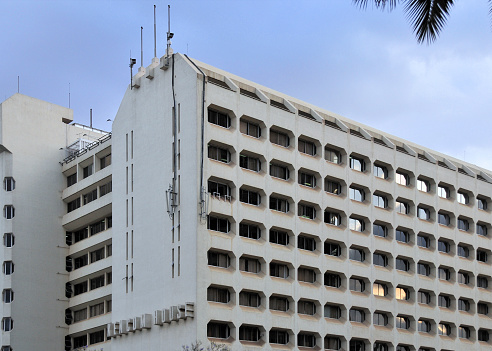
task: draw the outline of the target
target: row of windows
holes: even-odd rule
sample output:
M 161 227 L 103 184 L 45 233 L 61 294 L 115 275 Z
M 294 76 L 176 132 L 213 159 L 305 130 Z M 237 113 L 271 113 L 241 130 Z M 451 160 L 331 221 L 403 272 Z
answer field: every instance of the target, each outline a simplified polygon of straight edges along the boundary
M 110 216 L 96 222 L 92 223 L 87 227 L 85 227 L 73 232 L 66 232 L 66 244 L 70 246 L 70 245 L 74 244 L 91 236 L 95 235 L 112 227 L 112 216 Z
M 65 311 L 65 321 L 67 325 L 81 321 L 101 315 L 112 311 L 112 300 L 103 301 L 86 307 L 77 309 L 72 311 L 70 308 Z
M 108 155 L 98 158 L 99 162 L 99 169 L 101 170 L 105 168 L 110 165 L 112 161 L 111 156 L 112 158 L 111 154 L 108 154 Z M 88 177 L 94 173 L 94 164 L 92 163 L 84 167 L 82 167 L 81 173 L 82 179 L 84 179 Z M 69 187 L 77 183 L 77 172 L 75 172 L 71 174 L 66 176 L 67 183 L 67 187 Z
M 98 197 L 98 187 L 86 193 L 67 203 L 67 214 L 77 209 L 83 205 L 85 205 L 97 199 Z M 112 180 L 107 183 L 99 186 L 99 197 L 102 197 L 112 191 Z
M 105 341 L 105 333 L 104 329 L 102 330 L 96 331 L 91 333 L 76 337 L 73 338 L 73 349 L 84 348 L 88 346 L 89 345 L 100 343 Z M 72 347 L 71 342 L 70 337 L 66 337 L 66 350 L 72 350 L 71 345 Z
M 108 272 L 108 273 L 100 275 L 96 277 L 85 280 L 76 284 L 66 283 L 65 294 L 67 298 L 85 293 L 91 290 L 91 291 L 104 286 L 112 283 L 112 272 Z
M 87 252 L 77 257 L 73 258 L 69 256 L 66 257 L 66 267 L 67 273 L 77 269 L 85 266 L 91 263 L 91 264 L 103 259 L 112 255 L 112 244 L 101 247 L 95 250 Z

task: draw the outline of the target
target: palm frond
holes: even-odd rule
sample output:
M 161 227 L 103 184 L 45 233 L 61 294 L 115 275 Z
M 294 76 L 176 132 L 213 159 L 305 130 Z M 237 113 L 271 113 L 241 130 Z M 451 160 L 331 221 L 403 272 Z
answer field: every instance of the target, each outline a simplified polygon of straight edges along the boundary
M 410 21 L 412 23 L 415 34 L 419 43 L 423 43 L 425 40 L 428 43 L 434 42 L 445 24 L 451 8 L 454 4 L 454 0 L 406 0 L 405 10 Z
M 380 8 L 384 10 L 388 5 L 390 11 L 394 9 L 396 6 L 397 2 L 401 1 L 399 0 L 353 0 L 353 3 L 363 9 L 366 9 L 369 2 L 373 3 L 373 4 L 376 8 Z

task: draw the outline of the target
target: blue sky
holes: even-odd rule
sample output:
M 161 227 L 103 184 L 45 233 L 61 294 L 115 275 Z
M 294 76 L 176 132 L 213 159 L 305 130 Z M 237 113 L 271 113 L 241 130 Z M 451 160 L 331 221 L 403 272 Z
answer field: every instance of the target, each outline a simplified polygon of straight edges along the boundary
M 157 4 L 157 57 L 164 55 L 167 26 L 167 3 L 172 9 L 173 49 L 194 58 L 344 116 L 455 157 L 492 169 L 492 149 L 490 133 L 492 126 L 492 29 L 487 0 L 457 0 L 446 26 L 437 41 L 430 45 L 419 45 L 401 8 L 389 13 L 370 8 L 363 11 L 353 5 L 351 0 L 255 0 L 167 1 L 54 0 L 48 1 L 0 0 L 0 64 L 0 101 L 16 93 L 19 75 L 21 93 L 68 107 L 68 87 L 70 82 L 71 104 L 76 122 L 89 124 L 89 108 L 93 109 L 94 127 L 110 130 L 108 119 L 114 117 L 129 80 L 129 50 L 140 66 L 140 26 L 144 26 L 144 63 L 148 66 L 153 56 L 153 5 Z

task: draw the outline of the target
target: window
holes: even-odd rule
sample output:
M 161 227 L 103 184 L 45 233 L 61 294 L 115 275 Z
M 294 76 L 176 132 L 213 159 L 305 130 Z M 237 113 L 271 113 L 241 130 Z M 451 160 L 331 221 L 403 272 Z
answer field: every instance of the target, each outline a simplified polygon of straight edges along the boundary
M 386 255 L 381 253 L 374 253 L 373 256 L 373 264 L 379 266 L 386 267 L 388 264 L 388 259 Z
M 74 259 L 74 269 L 77 269 L 87 265 L 88 263 L 88 256 L 89 255 L 85 254 L 82 256 L 78 257 Z
M 259 158 L 254 157 L 241 154 L 240 155 L 240 167 L 246 169 L 258 172 L 261 170 L 261 163 Z
M 476 230 L 478 235 L 485 236 L 487 236 L 488 232 L 487 231 L 487 227 L 485 225 L 477 223 Z
M 289 136 L 286 134 L 278 131 L 272 130 L 270 130 L 270 141 L 274 144 L 288 148 L 290 144 Z
M 324 214 L 324 222 L 328 224 L 336 226 L 340 226 L 341 224 L 341 215 L 337 213 L 328 211 L 325 211 Z
M 341 255 L 341 247 L 339 244 L 331 242 L 325 242 L 324 245 L 324 252 L 326 255 L 335 256 L 337 257 Z
M 208 109 L 208 121 L 213 124 L 218 125 L 225 128 L 229 128 L 231 125 L 231 120 L 228 114 L 223 113 L 213 110 Z
M 341 164 L 342 160 L 342 157 L 340 152 L 334 149 L 333 149 L 326 147 L 325 148 L 325 159 L 330 162 L 337 164 Z
M 240 189 L 239 199 L 241 202 L 253 205 L 259 205 L 261 202 L 261 195 L 257 192 L 249 190 L 244 189 Z
M 15 242 L 15 239 L 13 234 L 11 233 L 5 233 L 4 236 L 4 246 L 7 247 L 13 247 Z
M 430 183 L 426 180 L 419 178 L 417 180 L 417 188 L 419 191 L 426 192 L 430 192 Z
M 260 307 L 261 303 L 261 299 L 260 295 L 256 292 L 245 291 L 241 291 L 239 295 L 239 305 L 244 306 L 257 308 Z
M 477 276 L 477 287 L 487 289 L 488 287 L 488 278 L 484 276 Z
M 450 243 L 441 239 L 439 239 L 438 242 L 438 251 L 444 253 L 449 253 L 450 251 Z
M 401 201 L 397 200 L 395 203 L 395 209 L 397 213 L 405 214 L 409 214 L 410 212 L 410 207 L 408 203 L 400 200 Z
M 417 217 L 420 219 L 428 221 L 431 219 L 430 212 L 430 210 L 426 208 L 418 206 L 417 211 Z
M 373 295 L 376 296 L 384 297 L 385 296 L 388 294 L 388 288 L 386 284 L 378 282 L 375 282 L 373 285 Z
M 73 173 L 73 174 L 67 176 L 66 181 L 67 179 L 67 187 L 69 187 L 75 184 L 76 182 L 77 184 L 77 173 Z
M 87 178 L 88 177 L 93 174 L 93 164 L 91 164 L 83 168 L 83 179 Z
M 332 194 L 337 195 L 341 194 L 342 188 L 340 183 L 336 181 L 327 179 L 325 179 L 325 191 Z
M 477 197 L 477 205 L 479 210 L 487 210 L 488 206 L 487 200 L 486 199 L 481 197 Z
M 410 239 L 409 233 L 407 231 L 398 229 L 395 232 L 395 237 L 397 241 L 404 243 L 408 243 Z
M 86 281 L 84 281 L 80 283 L 74 285 L 74 296 L 76 296 L 80 294 L 84 293 L 88 291 L 88 282 Z
M 450 216 L 448 214 L 442 213 L 438 213 L 438 223 L 442 225 L 449 226 L 450 224 Z
M 73 345 L 74 349 L 81 347 L 86 347 L 87 345 L 87 335 L 81 335 L 83 336 L 75 337 L 73 339 Z
M 374 164 L 374 176 L 383 179 L 387 179 L 388 175 L 388 171 L 386 167 L 384 166 Z
M 431 325 L 430 321 L 424 320 L 419 320 L 418 323 L 418 331 L 421 332 L 430 333 L 431 331 Z
M 215 251 L 208 251 L 208 265 L 218 267 L 224 268 L 228 268 L 230 265 L 230 258 L 228 254 Z
M 112 192 L 112 181 L 109 182 L 99 187 L 100 191 L 100 197 L 101 197 L 111 192 Z
M 387 235 L 387 228 L 385 225 L 377 224 L 373 224 L 373 234 L 376 236 L 382 237 L 386 237 Z
M 485 303 L 480 303 L 480 301 L 477 305 L 477 313 L 480 314 L 484 315 L 488 315 L 489 309 L 487 304 Z
M 458 218 L 458 229 L 464 231 L 468 231 L 469 229 L 469 224 L 468 220 L 464 219 Z
M 285 166 L 279 164 L 271 163 L 270 164 L 270 175 L 273 177 L 285 180 L 288 180 L 290 176 L 289 171 L 289 169 Z
M 410 269 L 410 263 L 407 259 L 401 258 L 396 258 L 395 267 L 397 270 L 404 271 L 408 272 Z
M 278 296 L 271 296 L 269 300 L 269 308 L 272 310 L 281 311 L 285 312 L 289 310 L 289 302 L 287 298 L 286 297 Z
M 364 341 L 360 340 L 355 340 L 351 339 L 349 345 L 349 351 L 365 351 L 366 349 Z
M 362 219 L 354 218 L 349 218 L 349 229 L 354 231 L 363 232 L 365 229 L 365 223 Z
M 97 189 L 95 189 L 91 191 L 90 192 L 83 195 L 83 205 L 85 205 L 97 199 Z
M 470 275 L 468 273 L 460 271 L 459 273 L 458 271 L 458 283 L 461 284 L 468 285 L 470 282 Z
M 272 329 L 269 332 L 269 342 L 275 344 L 279 344 L 284 345 L 289 343 L 289 336 L 288 332 L 284 330 Z
M 388 323 L 388 318 L 386 314 L 381 312 L 375 312 L 373 315 L 373 324 L 375 325 L 382 326 L 386 326 Z
M 300 314 L 311 315 L 315 315 L 316 313 L 316 306 L 314 302 L 306 300 L 299 300 L 298 303 L 298 313 Z
M 355 322 L 362 323 L 365 321 L 365 312 L 362 310 L 361 309 L 351 308 L 349 312 L 349 321 Z
M 15 210 L 13 205 L 5 205 L 4 208 L 4 217 L 7 219 L 11 219 L 15 217 Z
M 428 304 L 427 305 L 431 303 L 431 296 L 429 292 L 420 290 L 418 293 L 418 303 L 424 304 Z
M 287 265 L 279 263 L 274 262 L 270 262 L 270 276 L 275 277 L 286 279 L 289 277 L 289 269 Z
M 365 290 L 365 283 L 363 279 L 355 278 L 350 278 L 349 281 L 349 288 L 351 291 L 360 292 L 364 292 Z
M 287 245 L 289 244 L 289 236 L 287 232 L 279 230 L 273 229 L 271 229 L 270 232 L 269 241 L 272 243 L 286 246 Z
M 12 289 L 4 289 L 2 293 L 2 301 L 5 303 L 11 303 L 14 299 L 14 293 Z
M 363 159 L 355 157 L 356 156 L 350 156 L 349 160 L 349 164 L 350 168 L 357 171 L 364 172 L 365 170 L 365 163 Z
M 438 277 L 440 280 L 444 280 L 447 281 L 451 280 L 451 272 L 449 268 L 440 266 L 438 270 Z
M 261 135 L 261 127 L 257 124 L 241 119 L 240 122 L 240 132 L 247 135 L 251 136 L 255 138 L 259 138 Z
M 449 324 L 445 323 L 439 323 L 438 326 L 438 335 L 449 336 L 451 333 L 451 328 Z
M 13 191 L 15 188 L 15 181 L 13 177 L 5 177 L 4 180 L 4 187 L 5 191 Z
M 96 234 L 105 230 L 105 220 L 101 220 L 101 221 L 94 223 L 89 226 L 90 231 L 90 235 L 92 236 Z
M 386 208 L 388 204 L 387 198 L 385 196 L 376 194 L 373 194 L 373 205 L 380 208 Z
M 419 247 L 426 248 L 430 248 L 430 239 L 428 236 L 419 234 L 418 236 L 417 234 L 417 244 Z
M 447 198 L 446 199 L 450 197 L 450 191 L 448 187 L 441 185 L 438 186 L 438 190 L 437 192 L 439 197 L 443 198 Z
M 356 261 L 363 262 L 365 261 L 365 254 L 363 250 L 361 249 L 354 248 L 350 248 L 349 251 L 349 259 Z
M 441 307 L 446 308 L 450 308 L 451 304 L 451 300 L 449 296 L 443 295 L 439 295 L 438 298 L 438 306 Z
M 326 336 L 324 340 L 324 346 L 326 350 L 340 350 L 341 348 L 341 340 L 339 337 L 327 336 Z
M 489 340 L 489 331 L 488 331 L 484 329 L 479 329 L 478 332 L 478 339 L 479 341 L 488 342 Z
M 316 145 L 312 142 L 299 138 L 298 145 L 298 151 L 305 154 L 312 156 L 315 156 L 316 154 Z
M 208 216 L 208 223 L 207 229 L 220 232 L 227 233 L 230 231 L 230 224 L 228 220 L 224 218 L 221 218 L 212 216 Z
M 231 195 L 231 190 L 229 186 L 227 184 L 209 180 L 208 183 L 208 192 L 215 196 L 224 197 L 230 197 Z M 243 190 L 240 190 L 240 201 L 241 201 L 245 202 L 241 199 L 241 191 Z
M 396 174 L 396 178 L 395 176 L 396 183 L 405 186 L 409 186 L 410 184 L 410 178 L 408 174 L 400 172 L 397 171 Z
M 316 346 L 316 338 L 314 334 L 300 332 L 298 335 L 298 346 L 305 347 L 310 347 L 312 348 Z
M 326 304 L 324 307 L 324 316 L 325 318 L 336 319 L 340 319 L 341 317 L 341 309 L 339 306 L 335 305 Z
M 67 213 L 69 213 L 73 211 L 81 206 L 81 200 L 79 196 L 78 198 L 74 199 L 74 200 L 67 203 Z
M 300 184 L 311 188 L 315 188 L 316 186 L 316 179 L 315 175 L 308 173 L 299 171 L 298 182 Z
M 105 156 L 100 158 L 100 168 L 101 170 L 105 168 L 110 165 L 111 165 L 111 154 L 109 154 Z
M 225 163 L 229 163 L 231 161 L 231 157 L 230 152 L 226 149 L 211 145 L 208 145 L 208 158 L 221 162 Z
M 362 202 L 365 200 L 365 194 L 364 190 L 358 188 L 350 187 L 349 190 L 349 196 L 351 200 Z
M 395 324 L 396 328 L 401 329 L 409 329 L 410 327 L 410 320 L 408 317 L 402 316 L 396 316 L 395 319 Z
M 278 198 L 273 196 L 270 196 L 270 209 L 273 210 L 286 213 L 289 212 L 289 204 L 287 200 L 285 199 Z
M 89 311 L 90 309 L 90 317 L 92 317 L 104 314 L 104 302 L 101 302 L 101 303 L 94 305 L 90 306 Z
M 374 345 L 373 351 L 388 351 L 389 349 L 387 344 L 385 343 L 379 342 L 375 342 Z
M 13 274 L 14 270 L 14 263 L 11 261 L 4 261 L 3 266 L 3 272 L 5 275 L 9 275 Z
M 104 337 L 104 330 L 100 330 L 89 334 L 89 338 L 91 346 L 93 344 L 104 342 L 105 338 Z
M 207 301 L 213 302 L 228 303 L 231 301 L 231 295 L 228 288 L 221 288 L 213 286 L 209 286 L 207 290 Z
M 247 257 L 242 256 L 239 260 L 239 270 L 245 272 L 254 273 L 256 274 L 261 272 L 261 262 L 257 259 L 249 257 Z
M 325 286 L 337 288 L 341 287 L 342 282 L 341 279 L 340 275 L 339 275 L 335 273 L 328 273 L 328 272 L 324 274 L 324 282 Z
M 457 194 L 457 199 L 458 203 L 467 205 L 468 203 L 469 205 L 469 195 L 467 193 L 460 191 L 458 191 Z
M 459 300 L 458 298 L 458 310 L 468 312 L 470 311 L 470 302 L 468 300 L 460 298 Z
M 407 346 L 403 345 L 399 345 L 396 347 L 396 351 L 410 351 L 410 348 Z M 425 350 L 419 349 L 419 351 L 427 351 Z
M 315 251 L 316 249 L 316 240 L 312 237 L 308 237 L 303 235 L 299 235 L 298 238 L 298 248 L 301 249 L 311 251 Z
M 91 252 L 90 253 L 90 259 L 91 263 L 93 263 L 100 260 L 105 258 L 104 253 L 105 255 L 105 248 L 103 247 L 99 249 Z
M 488 258 L 488 256 L 487 252 L 483 250 L 477 249 L 476 256 L 477 261 L 484 262 L 484 263 L 487 262 Z
M 404 287 L 397 287 L 395 290 L 395 297 L 398 301 L 399 300 L 405 301 L 410 300 L 410 291 L 408 288 Z
M 230 329 L 227 323 L 213 322 L 209 322 L 207 325 L 207 337 L 212 338 L 226 339 L 229 337 L 230 333 Z
M 430 275 L 431 271 L 430 267 L 427 263 L 423 263 L 419 262 L 417 265 L 417 273 L 421 275 L 423 275 L 427 277 Z
M 240 223 L 239 228 L 239 234 L 240 236 L 248 238 L 257 240 L 260 239 L 261 235 L 261 230 L 259 226 L 257 225 L 245 223 Z
M 104 275 L 103 275 L 90 279 L 90 289 L 93 290 L 104 286 Z
M 465 258 L 469 257 L 469 248 L 466 246 L 462 245 L 458 245 L 457 248 L 457 253 L 459 257 L 461 257 Z
M 87 319 L 87 308 L 82 308 L 84 309 L 74 311 L 74 322 L 82 321 L 83 320 Z
M 299 203 L 298 206 L 298 216 L 302 218 L 310 219 L 312 220 L 316 218 L 316 210 L 313 206 Z
M 13 320 L 11 317 L 4 317 L 2 320 L 2 330 L 6 332 L 12 330 L 14 325 Z

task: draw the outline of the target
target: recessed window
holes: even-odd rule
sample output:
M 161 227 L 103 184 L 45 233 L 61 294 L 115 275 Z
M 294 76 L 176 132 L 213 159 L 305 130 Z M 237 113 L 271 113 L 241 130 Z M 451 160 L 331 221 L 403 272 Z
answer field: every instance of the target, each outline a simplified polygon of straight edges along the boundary
M 438 242 L 438 251 L 444 253 L 450 253 L 450 250 L 451 246 L 449 242 L 441 239 L 439 239 Z
M 269 332 L 269 342 L 273 344 L 278 344 L 285 345 L 289 343 L 289 334 L 286 330 L 272 329 Z
M 430 264 L 424 263 L 419 262 L 417 266 L 417 273 L 424 276 L 430 276 L 431 270 L 431 269 L 429 265 Z
M 354 218 L 349 218 L 349 229 L 355 231 L 359 232 L 363 232 L 365 229 L 365 223 L 362 219 Z
M 485 289 L 489 288 L 488 287 L 488 278 L 484 276 L 477 276 L 477 287 Z
M 90 252 L 90 262 L 93 263 L 105 258 L 105 247 L 100 248 L 100 249 Z
M 100 158 L 100 168 L 101 170 L 105 168 L 110 165 L 111 165 L 111 154 L 109 154 Z
M 73 262 L 74 264 L 74 269 L 78 269 L 87 265 L 88 265 L 88 256 L 89 255 L 85 254 L 84 255 L 74 258 Z
M 469 229 L 469 224 L 468 220 L 462 218 L 458 218 L 458 229 L 464 231 L 468 231 Z
M 450 308 L 451 304 L 451 300 L 449 296 L 443 295 L 439 295 L 438 298 L 438 306 L 441 307 L 446 308 Z
M 376 296 L 384 297 L 385 296 L 388 294 L 388 289 L 387 285 L 383 283 L 375 282 L 373 285 L 373 295 Z
M 259 158 L 254 158 L 256 157 L 249 156 L 242 154 L 240 154 L 240 167 L 246 169 L 251 170 L 255 172 L 259 172 L 261 169 L 261 163 Z
M 357 171 L 364 172 L 365 170 L 365 162 L 362 158 L 358 158 L 354 156 L 350 156 L 349 163 L 350 168 Z
M 331 194 L 338 195 L 340 195 L 342 192 L 342 185 L 338 182 L 334 180 L 326 179 L 325 180 L 325 191 Z
M 314 174 L 307 173 L 305 172 L 299 171 L 298 178 L 298 183 L 305 186 L 312 188 L 315 188 L 316 186 L 316 178 Z
M 341 215 L 338 213 L 329 211 L 325 211 L 324 214 L 324 222 L 335 226 L 340 226 L 341 224 Z
M 388 203 L 387 199 L 385 196 L 378 194 L 373 194 L 373 205 L 380 208 L 386 208 Z
M 468 203 L 469 205 L 469 195 L 467 193 L 460 191 L 458 191 L 457 194 L 457 199 L 458 203 L 467 205 Z
M 476 230 L 478 235 L 485 236 L 487 236 L 488 232 L 487 227 L 486 225 L 477 223 Z
M 336 319 L 340 319 L 341 317 L 342 312 L 340 307 L 336 305 L 326 304 L 324 307 L 324 316 L 325 318 Z
M 229 128 L 231 125 L 231 119 L 228 114 L 223 113 L 221 112 L 209 109 L 208 112 L 208 122 L 225 128 Z
M 386 267 L 388 264 L 388 259 L 386 255 L 381 253 L 374 253 L 373 256 L 373 264 L 379 266 Z
M 316 306 L 314 302 L 313 301 L 305 300 L 299 300 L 298 303 L 298 312 L 299 314 L 314 315 L 316 314 Z
M 379 224 L 373 224 L 373 234 L 376 236 L 382 237 L 386 237 L 388 232 L 387 228 L 385 225 Z
M 446 198 L 446 199 L 450 197 L 450 191 L 448 187 L 443 185 L 439 185 L 438 187 L 438 191 L 437 192 L 438 196 L 442 198 Z
M 373 351 L 388 351 L 389 349 L 388 345 L 385 343 L 379 342 L 375 342 L 374 345 Z
M 104 332 L 104 330 L 100 330 L 89 334 L 90 345 L 91 345 L 105 341 Z
M 430 248 L 430 239 L 429 237 L 425 235 L 420 234 L 418 235 L 417 236 L 417 244 L 419 247 L 426 248 Z
M 269 241 L 272 243 L 286 246 L 287 245 L 289 244 L 289 236 L 287 232 L 285 231 L 278 230 L 274 229 L 270 229 L 269 236 Z
M 289 301 L 286 297 L 278 296 L 271 296 L 269 300 L 269 308 L 272 310 L 281 311 L 285 312 L 289 310 Z
M 341 255 L 341 247 L 339 244 L 332 242 L 325 242 L 324 245 L 324 252 L 326 255 L 335 256 L 337 257 Z
M 208 216 L 207 227 L 207 229 L 220 232 L 227 233 L 230 231 L 230 222 L 225 218 L 218 217 L 212 216 Z
M 15 242 L 15 238 L 13 234 L 11 233 L 5 233 L 3 238 L 4 240 L 4 246 L 7 247 L 13 247 Z
M 88 291 L 88 283 L 87 281 L 83 281 L 83 282 L 76 284 L 73 287 L 74 292 L 74 296 L 75 296 L 79 295 Z
M 13 274 L 14 270 L 14 263 L 11 261 L 4 261 L 3 266 L 3 272 L 5 275 L 9 275 Z
M 75 184 L 76 182 L 77 184 L 77 173 L 73 173 L 73 174 L 67 176 L 66 181 L 67 179 L 67 187 L 69 187 Z
M 470 339 L 471 334 L 470 332 L 470 328 L 462 326 L 461 325 L 458 329 L 458 337 L 461 338 L 466 339 Z
M 241 189 L 240 190 L 239 198 L 240 202 L 258 206 L 261 202 L 261 197 L 259 193 L 251 190 Z
M 464 299 L 460 298 L 459 300 L 458 298 L 458 310 L 468 312 L 470 311 L 470 304 L 469 300 Z
M 427 208 L 422 207 L 418 206 L 417 211 L 417 217 L 420 219 L 424 220 L 429 221 L 431 217 L 430 214 L 430 210 Z
M 365 320 L 365 312 L 361 309 L 351 308 L 349 312 L 349 321 L 354 322 L 363 323 Z
M 241 118 L 240 123 L 240 132 L 243 134 L 251 136 L 255 138 L 259 138 L 261 135 L 261 128 L 258 124 L 247 121 Z
M 479 329 L 478 332 L 477 337 L 479 341 L 488 342 L 489 340 L 489 331 L 488 331 L 484 329 Z
M 208 287 L 207 292 L 207 301 L 213 302 L 224 303 L 229 303 L 230 301 L 230 292 L 228 288 L 210 287 Z
M 208 158 L 224 163 L 229 163 L 231 159 L 231 157 L 230 153 L 227 149 L 211 145 L 208 145 Z
M 6 332 L 9 331 L 11 331 L 13 329 L 14 325 L 13 319 L 10 317 L 4 317 L 2 320 L 2 330 Z
M 431 325 L 430 321 L 424 320 L 419 320 L 418 323 L 418 331 L 421 332 L 430 333 L 431 331 Z
M 316 345 L 316 338 L 314 334 L 309 333 L 305 333 L 301 332 L 302 333 L 299 333 L 297 338 L 298 340 L 298 346 L 305 347 L 314 348 Z
M 488 203 L 486 199 L 481 197 L 477 197 L 477 205 L 479 210 L 487 210 L 488 206 Z
M 349 251 L 349 259 L 356 261 L 363 262 L 365 261 L 365 252 L 361 249 L 354 248 L 350 248 Z
M 289 136 L 285 133 L 273 130 L 270 130 L 270 139 L 271 143 L 284 147 L 289 147 L 290 143 L 290 141 Z
M 349 288 L 351 291 L 360 292 L 364 292 L 365 290 L 365 283 L 363 279 L 357 278 L 350 278 L 349 283 Z
M 469 256 L 469 248 L 466 246 L 462 245 L 458 245 L 457 248 L 457 253 L 459 257 L 468 258 Z
M 351 341 L 350 339 L 349 347 L 350 351 L 366 351 L 366 347 L 364 342 L 365 341 L 352 339 Z
M 400 242 L 404 243 L 408 243 L 410 240 L 410 236 L 408 232 L 404 230 L 397 229 L 395 232 L 395 239 Z
M 285 264 L 275 262 L 271 262 L 270 265 L 270 276 L 275 277 L 286 279 L 289 277 L 289 267 Z
M 379 326 L 386 326 L 388 323 L 388 317 L 385 313 L 379 312 L 375 312 L 373 315 L 373 324 Z
M 460 271 L 459 273 L 458 271 L 458 279 L 457 279 L 459 284 L 461 284 L 468 285 L 470 282 L 470 275 L 468 273 Z
M 307 204 L 298 203 L 298 216 L 302 218 L 310 219 L 312 220 L 316 218 L 316 211 L 315 207 Z
M 298 248 L 304 250 L 311 251 L 315 251 L 316 249 L 316 243 L 315 238 L 302 235 L 299 235 L 298 238 Z
M 5 205 L 4 208 L 4 217 L 7 219 L 11 219 L 15 217 L 15 209 L 13 205 Z
M 402 316 L 396 316 L 395 319 L 395 327 L 399 329 L 409 329 L 410 327 L 410 320 L 408 317 Z
M 408 203 L 404 201 L 398 200 L 395 203 L 395 211 L 398 213 L 405 214 L 409 214 L 410 210 L 410 207 Z
M 220 198 L 223 197 L 225 198 L 228 197 L 230 198 L 231 194 L 231 189 L 227 184 L 215 181 L 208 180 L 208 192 L 212 194 L 212 195 Z
M 300 151 L 300 152 L 311 156 L 315 156 L 316 154 L 316 146 L 313 142 L 309 141 L 299 138 L 298 143 L 298 151 Z
M 214 251 L 208 251 L 208 265 L 223 268 L 228 268 L 230 265 L 230 258 L 228 254 L 220 252 Z
M 331 148 L 325 147 L 325 159 L 330 162 L 337 164 L 341 164 L 342 162 L 342 158 L 341 153 L 337 150 Z
M 398 270 L 408 272 L 410 269 L 410 263 L 407 259 L 401 258 L 396 258 L 395 264 L 395 268 Z
M 73 321 L 76 322 L 77 322 L 88 319 L 87 318 L 87 308 L 82 308 L 84 309 L 76 310 L 73 313 Z
M 341 350 L 342 344 L 340 337 L 326 336 L 324 340 L 325 344 L 325 349 L 330 350 Z
M 82 168 L 83 179 L 87 178 L 88 177 L 93 174 L 93 164 L 91 164 Z
M 97 199 L 97 189 L 95 189 L 87 193 L 82 196 L 83 200 L 83 205 L 85 205 Z
M 388 177 L 388 171 L 386 167 L 384 166 L 375 164 L 373 172 L 375 177 L 383 179 L 387 179 Z
M 410 178 L 408 174 L 401 172 L 396 171 L 395 180 L 397 184 L 405 186 L 409 186 L 410 184 Z
M 81 201 L 80 197 L 77 197 L 77 198 L 67 203 L 67 213 L 69 213 L 73 211 L 81 206 Z
M 324 274 L 324 285 L 330 287 L 338 288 L 341 287 L 342 280 L 341 279 L 340 275 L 335 273 L 328 273 L 328 272 Z
M 298 271 L 298 280 L 303 282 L 310 283 L 315 283 L 316 281 L 316 273 L 313 269 L 305 268 L 299 268 Z
M 2 301 L 5 303 L 11 303 L 14 299 L 14 291 L 11 289 L 4 289 L 2 293 Z
M 13 177 L 5 177 L 4 180 L 4 190 L 9 191 L 13 191 L 15 188 L 15 181 Z
M 450 216 L 448 214 L 439 212 L 438 215 L 438 223 L 445 226 L 449 226 L 450 224 Z
M 285 199 L 280 198 L 272 196 L 270 196 L 269 209 L 285 213 L 289 212 L 289 204 L 287 200 Z
M 260 307 L 261 303 L 261 298 L 260 294 L 256 292 L 246 291 L 241 291 L 239 295 L 239 305 L 244 306 L 257 308 Z
M 448 336 L 451 335 L 451 327 L 449 324 L 445 323 L 439 323 L 438 326 L 438 335 Z
M 102 302 L 95 305 L 90 306 L 89 311 L 89 317 L 93 317 L 104 314 L 104 302 Z
M 395 290 L 395 298 L 398 300 L 403 300 L 405 301 L 410 299 L 410 291 L 408 288 L 402 287 L 397 287 Z
M 230 329 L 227 323 L 213 322 L 209 322 L 207 325 L 207 337 L 211 338 L 226 339 L 230 336 Z
M 429 305 L 431 302 L 431 296 L 429 292 L 420 290 L 418 293 L 418 303 L 423 304 Z
M 280 164 L 272 163 L 270 165 L 270 175 L 273 177 L 285 180 L 289 180 L 289 169 L 285 166 Z
M 255 273 L 256 274 L 261 272 L 261 263 L 258 259 L 249 257 L 242 256 L 239 260 L 239 270 L 245 272 L 251 273 Z
M 429 181 L 425 180 L 421 178 L 418 178 L 417 181 L 417 188 L 419 191 L 426 192 L 430 192 L 430 185 Z
M 489 311 L 488 305 L 486 303 L 482 303 L 480 302 L 478 303 L 477 304 L 477 313 L 483 315 L 488 315 Z
M 438 277 L 440 280 L 444 280 L 447 281 L 451 280 L 451 272 L 449 268 L 445 267 L 439 267 L 438 272 Z
M 90 289 L 93 290 L 104 286 L 104 275 L 103 275 L 90 279 Z
M 486 263 L 488 259 L 488 255 L 487 252 L 483 250 L 477 249 L 476 256 L 477 261 Z
M 363 189 L 358 188 L 354 187 L 350 187 L 349 190 L 349 196 L 351 200 L 362 202 L 365 200 L 365 193 Z
M 109 183 L 104 184 L 99 187 L 100 193 L 100 197 L 104 196 L 109 193 L 112 192 L 112 181 L 107 182 Z
M 259 226 L 254 224 L 244 223 L 240 223 L 239 228 L 239 236 L 257 240 L 260 239 L 261 235 L 261 230 Z

